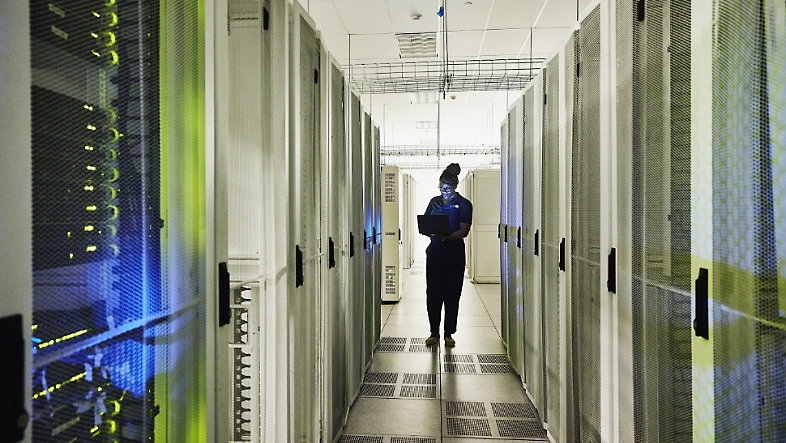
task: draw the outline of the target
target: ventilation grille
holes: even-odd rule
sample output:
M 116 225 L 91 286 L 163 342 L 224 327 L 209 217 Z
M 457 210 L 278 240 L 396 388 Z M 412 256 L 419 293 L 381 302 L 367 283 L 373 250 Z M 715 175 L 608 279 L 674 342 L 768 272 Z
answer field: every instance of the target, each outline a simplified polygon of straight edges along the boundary
M 397 295 L 397 266 L 385 266 L 385 295 Z
M 461 402 L 447 401 L 445 405 L 446 416 L 462 416 L 483 417 L 487 416 L 484 402 Z
M 433 58 L 437 56 L 436 49 L 436 33 L 432 32 L 426 33 L 414 33 L 396 34 L 401 59 L 402 58 Z
M 491 437 L 492 435 L 489 421 L 480 419 L 471 419 L 447 417 L 447 435 L 456 436 L 472 436 Z

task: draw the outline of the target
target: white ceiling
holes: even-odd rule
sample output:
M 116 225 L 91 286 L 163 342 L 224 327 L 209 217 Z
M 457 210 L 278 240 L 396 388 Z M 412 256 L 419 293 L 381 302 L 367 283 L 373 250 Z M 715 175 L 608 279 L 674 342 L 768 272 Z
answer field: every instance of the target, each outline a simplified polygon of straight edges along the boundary
M 577 19 L 577 10 L 582 12 L 597 0 L 298 0 L 314 20 L 328 50 L 343 66 L 362 64 L 407 62 L 413 59 L 400 59 L 395 35 L 400 33 L 441 32 L 441 18 L 437 15 L 440 5 L 445 4 L 448 34 L 448 57 L 450 61 L 473 60 L 546 58 L 566 40 Z M 452 92 L 439 105 L 440 145 L 499 145 L 500 125 L 507 109 L 520 95 L 520 91 Z M 438 104 L 411 104 L 406 93 L 392 94 L 364 94 L 361 99 L 382 132 L 382 146 L 419 145 L 437 144 L 437 129 L 417 129 L 417 122 L 437 120 Z M 443 49 L 438 35 L 438 52 L 442 57 Z M 422 16 L 418 21 L 412 19 L 413 14 Z

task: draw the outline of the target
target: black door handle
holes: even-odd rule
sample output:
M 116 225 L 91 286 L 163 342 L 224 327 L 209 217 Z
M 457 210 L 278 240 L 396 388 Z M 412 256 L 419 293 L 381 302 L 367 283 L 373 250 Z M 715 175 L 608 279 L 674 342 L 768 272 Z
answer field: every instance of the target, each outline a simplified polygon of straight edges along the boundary
M 608 291 L 612 293 L 616 293 L 616 249 L 612 247 L 608 257 L 608 274 L 607 287 Z
M 535 242 L 534 249 L 534 254 L 535 256 L 539 256 L 539 230 L 536 230 L 534 238 L 534 244 Z
M 25 344 L 23 325 L 23 318 L 21 314 L 15 314 L 0 319 L 0 354 L 4 359 L 4 363 L 0 367 L 0 376 L 4 382 L 0 386 L 0 394 L 4 401 L 0 402 L 0 441 L 5 442 L 21 441 L 24 437 L 24 432 L 28 425 L 29 415 L 24 407 L 25 399 L 25 378 L 29 375 L 25 368 L 25 352 L 30 350 Z
M 218 308 L 219 322 L 219 327 L 229 324 L 231 319 L 230 298 L 231 291 L 230 284 L 230 274 L 228 270 L 228 266 L 226 262 L 221 262 L 218 269 L 219 275 L 219 304 Z
M 329 265 L 329 269 L 333 269 L 336 265 L 335 254 L 335 244 L 332 238 L 333 237 L 329 237 L 329 249 L 328 253 L 329 257 L 328 263 Z
M 354 256 L 355 254 L 354 236 L 352 232 L 350 232 L 349 235 L 349 256 L 350 258 Z
M 303 254 L 301 250 L 297 244 L 295 250 L 296 265 L 295 286 L 298 287 L 303 286 L 304 282 L 303 258 Z
M 566 239 L 562 237 L 559 248 L 559 261 L 558 265 L 560 271 L 565 271 L 565 252 L 566 254 L 565 247 Z
M 709 340 L 708 297 L 708 286 L 709 282 L 708 277 L 708 269 L 704 268 L 700 268 L 698 277 L 695 281 L 695 293 L 696 317 L 693 322 L 694 331 L 696 336 Z

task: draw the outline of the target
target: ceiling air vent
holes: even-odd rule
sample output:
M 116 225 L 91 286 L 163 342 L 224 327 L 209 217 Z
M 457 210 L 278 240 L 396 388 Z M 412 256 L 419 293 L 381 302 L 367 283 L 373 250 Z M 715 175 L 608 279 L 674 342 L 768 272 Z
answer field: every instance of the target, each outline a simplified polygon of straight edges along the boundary
M 431 32 L 429 33 L 408 33 L 396 35 L 401 58 L 432 58 L 437 57 L 436 48 L 436 33 Z

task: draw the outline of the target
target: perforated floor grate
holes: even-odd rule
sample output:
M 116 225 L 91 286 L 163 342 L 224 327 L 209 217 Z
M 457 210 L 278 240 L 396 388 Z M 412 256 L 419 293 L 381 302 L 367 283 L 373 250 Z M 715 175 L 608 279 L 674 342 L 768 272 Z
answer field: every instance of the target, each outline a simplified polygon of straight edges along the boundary
M 447 420 L 447 435 L 456 436 L 484 436 L 491 437 L 492 435 L 489 421 L 481 419 L 456 418 L 448 417 Z
M 410 338 L 410 344 L 413 345 L 425 345 L 426 338 L 420 337 L 422 338 Z
M 395 437 L 391 437 L 390 443 L 437 443 L 437 440 L 433 438 L 423 437 L 397 437 L 393 436 Z
M 437 377 L 436 374 L 419 374 L 405 373 L 403 379 L 403 384 L 423 384 L 425 385 L 436 384 Z
M 406 344 L 406 340 L 408 340 L 404 337 L 381 337 L 380 339 L 380 343 L 385 344 Z
M 360 391 L 359 396 L 370 397 L 393 397 L 395 392 L 395 385 L 377 384 L 362 384 Z
M 483 417 L 487 416 L 485 406 L 483 402 L 463 402 L 447 401 L 445 409 L 447 416 L 466 416 Z
M 491 403 L 494 417 L 517 418 L 525 418 L 538 419 L 537 412 L 533 405 L 529 404 L 511 403 Z
M 390 344 L 380 343 L 375 350 L 378 352 L 405 352 L 405 344 Z
M 476 373 L 476 369 L 474 364 L 462 363 L 444 363 L 444 373 L 455 373 L 474 374 Z
M 478 354 L 477 356 L 479 363 L 484 364 L 508 364 L 507 356 L 503 354 Z
M 490 364 L 481 364 L 481 373 L 486 374 L 496 374 L 515 373 L 512 367 L 508 365 Z
M 339 443 L 383 443 L 383 437 L 379 436 L 372 436 L 350 435 L 344 435 L 340 438 Z
M 410 344 L 409 348 L 409 352 L 415 352 L 434 353 L 438 353 L 439 351 L 439 347 L 437 346 L 432 346 L 420 345 Z
M 523 420 L 497 420 L 496 422 L 497 428 L 501 437 L 525 438 L 530 439 L 539 439 L 543 440 L 547 439 L 546 431 L 542 427 L 537 421 Z
M 384 383 L 395 384 L 398 379 L 398 373 L 366 373 L 364 379 L 364 383 Z
M 474 363 L 473 356 L 468 354 L 467 355 L 457 354 L 445 354 L 444 359 L 445 357 L 445 362 L 450 363 Z
M 436 386 L 430 385 L 425 386 L 421 385 L 406 385 L 401 387 L 400 397 L 405 398 L 427 398 L 432 399 L 437 398 L 437 391 Z

